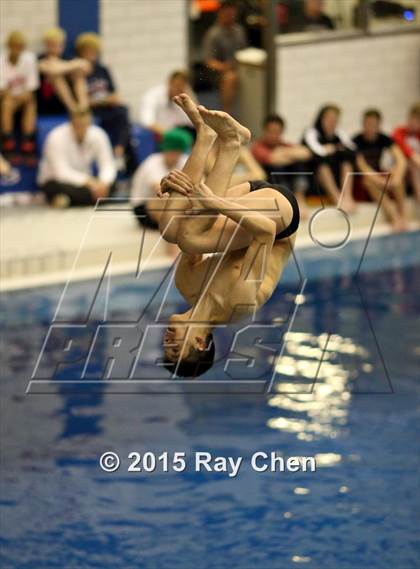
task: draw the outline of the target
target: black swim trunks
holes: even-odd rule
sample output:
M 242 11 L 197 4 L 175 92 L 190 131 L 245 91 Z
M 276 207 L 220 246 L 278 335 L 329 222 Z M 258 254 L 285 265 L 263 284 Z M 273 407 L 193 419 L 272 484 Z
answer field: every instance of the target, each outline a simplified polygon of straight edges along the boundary
M 280 192 L 289 202 L 293 211 L 293 216 L 291 222 L 287 228 L 276 234 L 275 241 L 289 237 L 297 231 L 299 225 L 300 219 L 299 207 L 296 199 L 293 193 L 286 187 L 271 183 L 261 180 L 249 182 L 250 186 L 250 192 L 265 188 L 270 188 Z

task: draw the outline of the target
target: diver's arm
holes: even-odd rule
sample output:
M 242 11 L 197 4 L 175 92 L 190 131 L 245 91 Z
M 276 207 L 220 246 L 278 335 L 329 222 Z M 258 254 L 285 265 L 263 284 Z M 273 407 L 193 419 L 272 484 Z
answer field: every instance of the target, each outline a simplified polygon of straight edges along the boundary
M 200 200 L 203 206 L 209 210 L 222 214 L 231 219 L 252 235 L 254 239 L 263 243 L 267 243 L 274 240 L 276 229 L 276 223 L 271 219 L 258 211 L 250 210 L 245 206 L 236 202 L 231 201 L 223 197 L 217 196 L 203 183 L 200 183 L 198 190 L 194 197 Z
M 214 194 L 211 191 L 205 184 L 201 183 L 195 190 L 204 202 L 204 206 L 211 210 L 224 215 L 235 222 L 252 235 L 253 239 L 247 248 L 244 255 L 240 275 L 235 287 L 244 281 L 248 281 L 256 285 L 257 291 L 260 287 L 267 271 L 267 262 L 271 253 L 275 239 L 276 229 L 276 223 L 271 219 L 257 211 L 251 211 L 247 207 Z
M 180 215 L 187 209 L 191 207 L 191 202 L 185 191 L 177 191 L 174 187 L 174 180 L 170 180 L 170 175 L 162 180 L 161 185 L 161 191 L 166 193 L 169 189 L 171 193 L 170 199 L 167 199 L 164 210 L 159 220 L 159 230 L 166 240 L 173 243 L 177 243 L 179 219 L 171 224 L 173 218 Z M 196 140 L 191 153 L 184 166 L 182 172 L 188 176 L 190 182 L 195 183 L 200 182 L 203 176 L 208 153 L 214 142 L 214 136 L 210 134 L 208 129 L 198 128 Z

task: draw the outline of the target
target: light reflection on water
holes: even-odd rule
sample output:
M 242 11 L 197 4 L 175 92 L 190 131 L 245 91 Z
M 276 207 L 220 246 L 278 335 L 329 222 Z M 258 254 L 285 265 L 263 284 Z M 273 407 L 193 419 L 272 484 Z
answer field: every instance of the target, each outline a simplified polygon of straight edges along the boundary
M 282 376 L 294 378 L 294 382 L 280 381 L 274 388 L 280 393 L 269 398 L 268 405 L 280 411 L 280 416 L 270 418 L 266 424 L 271 428 L 281 430 L 296 434 L 298 439 L 310 441 L 317 437 L 336 438 L 341 426 L 345 425 L 351 398 L 348 387 L 349 372 L 345 369 L 339 355 L 359 356 L 362 366 L 368 365 L 369 351 L 349 338 L 345 338 L 335 333 L 328 338 L 324 333 L 318 336 L 308 333 L 288 332 L 285 339 L 285 354 L 277 364 L 276 371 Z M 319 464 L 323 466 L 336 464 L 332 458 L 330 464 L 325 457 Z M 306 381 L 300 383 L 295 379 L 300 377 L 311 380 L 310 384 Z M 284 411 L 288 411 L 289 416 L 285 416 Z

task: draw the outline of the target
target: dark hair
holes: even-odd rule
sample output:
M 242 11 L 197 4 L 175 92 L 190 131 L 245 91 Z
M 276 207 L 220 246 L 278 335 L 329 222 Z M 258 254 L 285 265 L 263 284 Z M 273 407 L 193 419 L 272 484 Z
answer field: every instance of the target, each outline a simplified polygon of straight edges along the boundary
M 238 2 L 235 0 L 223 0 L 221 4 L 220 3 L 219 11 L 225 8 L 238 8 Z
M 263 125 L 265 128 L 268 124 L 273 123 L 275 123 L 279 125 L 283 128 L 285 127 L 285 120 L 280 116 L 276 114 L 268 114 L 264 120 Z
M 179 377 L 196 377 L 203 374 L 212 367 L 215 355 L 215 346 L 212 334 L 208 334 L 206 338 L 206 346 L 204 350 L 191 349 L 187 357 L 179 361 L 174 362 L 166 359 L 164 361 L 164 367 L 173 374 Z
M 415 103 L 410 109 L 409 114 L 410 118 L 412 116 L 416 116 L 420 117 L 420 103 Z
M 374 108 L 369 108 L 371 109 L 367 109 L 363 114 L 363 117 L 364 119 L 369 118 L 375 118 L 379 121 L 383 120 L 382 119 L 382 115 L 380 111 L 378 109 Z
M 315 128 L 319 131 L 323 132 L 322 123 L 324 117 L 327 112 L 332 111 L 338 115 L 342 114 L 340 109 L 337 105 L 333 104 L 327 104 L 322 107 L 319 111 L 314 124 Z
M 174 71 L 169 75 L 169 81 L 171 81 L 177 79 L 181 79 L 188 83 L 189 83 L 190 79 L 189 72 L 183 69 L 179 69 Z

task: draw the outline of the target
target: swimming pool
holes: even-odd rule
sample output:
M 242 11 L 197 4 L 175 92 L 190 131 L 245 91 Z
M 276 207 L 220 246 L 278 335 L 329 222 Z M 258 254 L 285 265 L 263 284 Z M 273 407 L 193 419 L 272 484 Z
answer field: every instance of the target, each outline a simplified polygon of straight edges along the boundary
M 265 321 L 285 321 L 295 294 L 300 293 L 299 308 L 287 336 L 271 394 L 197 393 L 175 386 L 171 394 L 136 393 L 114 394 L 106 384 L 84 392 L 66 390 L 67 369 L 54 392 L 24 394 L 63 288 L 56 286 L 2 294 L 2 371 L 1 394 L 2 468 L 1 495 L 1 566 L 6 569 L 81 568 L 238 568 L 405 569 L 418 568 L 418 391 L 416 385 L 420 344 L 418 332 L 420 269 L 418 256 L 420 233 L 399 235 L 372 239 L 363 258 L 357 286 L 353 277 L 363 254 L 364 242 L 355 242 L 335 253 L 311 247 L 297 252 L 299 267 L 307 282 L 302 294 L 297 267 L 291 262 L 275 294 L 262 311 Z M 183 472 L 128 473 L 125 467 L 109 475 L 99 470 L 98 457 L 108 449 L 119 453 L 126 467 L 129 451 L 186 452 L 188 468 Z M 141 303 L 164 273 L 150 273 L 136 285 L 125 276 L 114 279 L 112 308 L 120 317 L 132 313 L 134 302 Z M 285 456 L 316 456 L 318 467 L 315 472 L 254 472 L 248 462 L 255 451 L 275 452 Z M 207 451 L 220 456 L 244 456 L 244 465 L 235 479 L 218 472 L 193 472 L 190 462 L 195 451 Z M 84 313 L 94 282 L 75 283 L 63 308 L 63 318 L 74 319 Z M 175 309 L 181 301 L 174 292 L 167 310 Z M 100 353 L 94 365 L 101 369 Z

